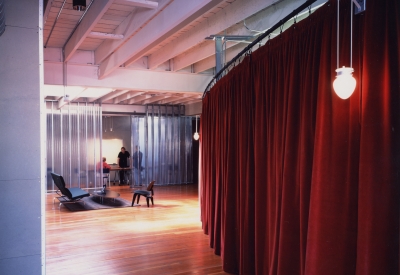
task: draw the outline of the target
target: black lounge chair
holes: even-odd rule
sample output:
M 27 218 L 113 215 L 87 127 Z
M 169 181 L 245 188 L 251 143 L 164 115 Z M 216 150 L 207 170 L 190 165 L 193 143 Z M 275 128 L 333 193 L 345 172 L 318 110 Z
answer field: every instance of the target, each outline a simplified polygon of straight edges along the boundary
M 60 202 L 60 207 L 62 203 L 75 203 L 82 199 L 82 198 L 90 196 L 91 195 L 87 192 L 79 188 L 75 187 L 70 188 L 66 188 L 64 180 L 62 176 L 54 173 L 51 173 L 51 175 L 55 184 L 58 188 L 60 190 L 56 190 L 56 193 L 61 196 L 60 197 L 56 197 Z M 54 204 L 54 199 L 53 202 Z
M 134 206 L 134 203 L 137 196 L 137 202 L 136 202 L 138 205 L 140 198 L 140 196 L 142 196 L 146 197 L 147 206 L 149 207 L 149 200 L 151 200 L 152 204 L 153 205 L 154 205 L 153 198 L 154 193 L 153 188 L 155 181 L 153 181 L 148 185 L 147 190 L 138 190 L 134 191 L 134 193 L 132 201 L 132 206 Z

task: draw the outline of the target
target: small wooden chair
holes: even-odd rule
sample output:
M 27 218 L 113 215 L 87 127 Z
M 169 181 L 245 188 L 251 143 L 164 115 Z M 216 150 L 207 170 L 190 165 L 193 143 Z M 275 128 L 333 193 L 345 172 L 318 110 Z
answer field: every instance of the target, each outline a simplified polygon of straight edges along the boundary
M 148 208 L 149 206 L 149 200 L 151 200 L 153 206 L 154 204 L 153 197 L 154 193 L 153 188 L 155 181 L 153 181 L 148 185 L 147 190 L 138 190 L 134 191 L 134 193 L 132 201 L 132 205 L 133 207 L 136 198 L 137 196 L 137 202 L 136 202 L 138 205 L 140 198 L 140 196 L 145 196 L 146 198 Z

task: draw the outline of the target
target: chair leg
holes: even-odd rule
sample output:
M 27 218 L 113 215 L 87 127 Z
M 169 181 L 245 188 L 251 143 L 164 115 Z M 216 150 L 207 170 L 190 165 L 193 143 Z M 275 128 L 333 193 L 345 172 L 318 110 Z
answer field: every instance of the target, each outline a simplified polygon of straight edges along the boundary
M 149 197 L 146 197 L 147 206 L 149 207 Z
M 134 194 L 133 196 L 132 203 L 132 207 L 133 207 L 135 199 L 136 199 L 137 194 Z
M 137 198 L 137 204 L 139 204 L 140 196 L 140 194 L 136 194 L 138 195 Z
M 154 205 L 153 198 L 154 197 L 149 198 L 151 199 L 152 205 Z

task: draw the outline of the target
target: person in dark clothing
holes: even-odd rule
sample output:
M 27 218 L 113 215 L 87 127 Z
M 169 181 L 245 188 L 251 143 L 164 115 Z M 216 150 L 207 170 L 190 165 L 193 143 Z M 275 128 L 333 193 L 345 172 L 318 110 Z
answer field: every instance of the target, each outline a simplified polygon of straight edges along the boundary
M 137 185 L 141 186 L 141 177 L 142 163 L 143 153 L 140 151 L 138 146 L 135 146 L 135 152 L 132 157 L 133 157 L 133 161 L 134 175 L 135 185 Z
M 125 147 L 121 147 L 121 150 L 118 155 L 118 167 L 121 168 L 128 168 L 130 165 L 129 161 L 130 159 L 130 153 L 127 151 L 126 151 Z M 125 183 L 126 179 L 125 178 L 125 170 L 121 170 L 120 173 L 120 185 Z

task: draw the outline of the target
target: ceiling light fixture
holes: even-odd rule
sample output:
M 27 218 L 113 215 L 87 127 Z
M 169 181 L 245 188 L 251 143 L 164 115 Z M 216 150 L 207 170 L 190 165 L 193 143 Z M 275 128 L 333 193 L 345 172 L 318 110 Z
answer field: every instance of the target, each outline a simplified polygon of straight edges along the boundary
M 343 99 L 346 99 L 350 97 L 354 91 L 356 86 L 356 80 L 352 74 L 355 71 L 352 67 L 352 47 L 353 25 L 353 2 L 357 7 L 359 13 L 362 8 L 359 3 L 355 0 L 351 0 L 351 15 L 350 46 L 350 67 L 345 67 L 339 68 L 339 0 L 338 0 L 337 9 L 337 69 L 335 70 L 337 73 L 336 79 L 334 80 L 333 85 L 334 90 L 339 97 Z M 365 11 L 365 0 L 363 0 L 364 9 L 361 11 Z
M 196 114 L 196 132 L 195 132 L 193 137 L 195 141 L 196 139 L 196 141 L 199 140 L 199 134 L 197 130 L 197 117 L 198 117 Z
M 81 11 L 85 11 L 86 9 L 86 0 L 73 0 L 73 9 L 76 10 Z

